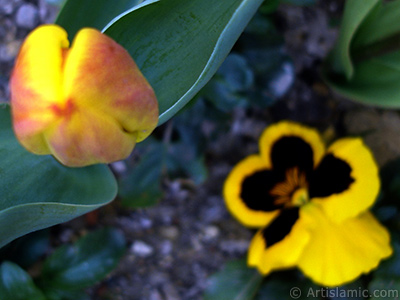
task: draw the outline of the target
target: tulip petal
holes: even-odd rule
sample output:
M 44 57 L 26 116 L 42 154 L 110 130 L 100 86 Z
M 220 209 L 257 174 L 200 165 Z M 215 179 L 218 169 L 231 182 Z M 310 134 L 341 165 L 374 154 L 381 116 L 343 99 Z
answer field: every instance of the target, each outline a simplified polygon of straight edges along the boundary
M 10 83 L 12 110 L 14 126 L 14 130 L 21 143 L 30 151 L 37 154 L 50 154 L 49 150 L 44 142 L 43 137 L 37 135 L 52 122 L 56 119 L 49 106 L 62 101 L 62 82 L 63 78 L 62 73 L 65 51 L 69 44 L 65 30 L 57 26 L 47 25 L 43 25 L 31 33 L 26 39 L 18 55 Z
M 318 197 L 312 198 L 312 202 L 316 203 L 321 206 L 328 217 L 335 222 L 341 222 L 346 219 L 357 216 L 360 213 L 368 209 L 375 201 L 380 189 L 379 171 L 371 152 L 365 145 L 361 138 L 343 138 L 332 144 L 327 151 L 328 154 L 348 165 L 351 181 L 346 189 L 340 192 L 324 197 Z M 320 189 L 331 190 L 330 185 L 337 185 L 347 176 L 344 174 L 334 173 L 335 166 L 333 166 L 330 173 L 329 171 L 319 174 L 318 178 Z M 334 164 L 338 165 L 339 161 Z
M 310 240 L 304 248 L 301 256 L 298 261 L 298 266 L 305 274 L 321 285 L 332 287 L 341 285 L 349 282 L 355 279 L 363 273 L 367 273 L 378 266 L 379 262 L 383 259 L 389 257 L 392 253 L 389 233 L 374 217 L 370 212 L 365 212 L 357 217 L 348 219 L 339 224 L 334 222 L 327 218 L 323 210 L 316 205 L 311 203 L 301 208 L 300 215 L 300 219 L 304 220 L 309 228 L 310 232 Z
M 62 119 L 46 130 L 45 135 L 49 146 L 54 156 L 63 164 L 73 167 L 78 167 L 98 163 L 106 163 L 126 158 L 132 151 L 136 143 L 136 133 L 125 133 L 121 128 L 111 117 L 93 110 L 86 109 L 82 111 L 77 108 L 71 115 Z
M 95 109 L 103 114 L 111 115 L 125 131 L 132 133 L 136 132 L 137 142 L 147 137 L 156 126 L 158 121 L 158 104 L 152 89 L 126 50 L 107 36 L 94 29 L 85 28 L 78 32 L 73 43 L 65 64 L 65 75 L 64 88 L 65 98 L 86 108 Z

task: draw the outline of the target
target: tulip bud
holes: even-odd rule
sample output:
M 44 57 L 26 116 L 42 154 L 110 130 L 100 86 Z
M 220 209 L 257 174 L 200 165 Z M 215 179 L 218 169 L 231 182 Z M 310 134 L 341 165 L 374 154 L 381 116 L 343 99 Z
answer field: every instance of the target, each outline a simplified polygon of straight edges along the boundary
M 126 158 L 132 151 L 136 143 L 146 138 L 156 126 L 158 121 L 158 104 L 154 92 L 126 50 L 110 38 L 94 29 L 86 28 L 78 32 L 70 48 L 66 31 L 57 25 L 45 25 L 39 27 L 30 34 L 21 47 L 13 72 L 10 85 L 11 91 L 11 104 L 14 130 L 18 140 L 28 150 L 36 154 L 52 154 L 62 163 L 68 166 L 76 167 L 99 163 L 108 163 Z

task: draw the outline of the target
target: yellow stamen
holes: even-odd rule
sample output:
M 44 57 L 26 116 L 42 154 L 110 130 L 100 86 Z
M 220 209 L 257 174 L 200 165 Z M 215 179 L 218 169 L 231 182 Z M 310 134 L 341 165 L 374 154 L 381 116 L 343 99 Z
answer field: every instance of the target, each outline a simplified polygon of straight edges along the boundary
M 309 200 L 307 191 L 308 185 L 305 174 L 303 172 L 299 172 L 299 168 L 295 167 L 286 171 L 285 181 L 279 183 L 274 186 L 270 191 L 270 195 L 276 198 L 274 202 L 275 205 L 294 206 L 299 206 L 305 203 Z

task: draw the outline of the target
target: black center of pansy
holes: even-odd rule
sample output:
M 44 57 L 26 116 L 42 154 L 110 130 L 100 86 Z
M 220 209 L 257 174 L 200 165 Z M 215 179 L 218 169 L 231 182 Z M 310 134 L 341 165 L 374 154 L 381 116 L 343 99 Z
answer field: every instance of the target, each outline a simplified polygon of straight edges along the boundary
M 313 151 L 310 145 L 299 137 L 289 136 L 284 136 L 275 142 L 271 149 L 271 159 L 273 170 L 263 170 L 254 173 L 245 178 L 243 182 L 240 196 L 247 207 L 254 210 L 269 211 L 299 204 L 294 202 L 302 202 L 302 200 L 298 201 L 292 201 L 293 195 L 300 199 L 308 198 L 307 188 L 308 184 L 307 178 L 312 171 L 314 163 L 313 160 Z
M 240 196 L 247 207 L 253 210 L 264 211 L 273 211 L 279 209 L 300 206 L 306 203 L 313 197 L 326 197 L 330 195 L 340 193 L 348 189 L 354 180 L 351 176 L 351 168 L 349 164 L 331 154 L 325 155 L 315 170 L 314 168 L 313 149 L 307 142 L 299 137 L 289 136 L 284 136 L 275 142 L 271 149 L 271 154 L 272 170 L 266 170 L 258 171 L 244 178 Z
M 278 242 L 282 240 L 289 234 L 293 227 L 299 217 L 299 208 L 295 207 L 297 208 L 292 208 L 283 210 L 279 216 L 270 223 L 267 227 L 262 230 L 262 234 L 266 244 L 268 248 L 269 247 Z
M 331 195 L 340 193 L 348 189 L 354 180 L 351 176 L 351 169 L 350 165 L 346 162 L 338 158 L 331 154 L 329 154 L 324 156 L 324 157 L 316 169 L 312 174 L 309 180 L 310 181 L 309 194 L 311 198 L 318 197 L 326 197 Z
M 270 191 L 275 185 L 284 180 L 284 176 L 273 171 L 267 170 L 256 172 L 249 176 L 245 178 L 242 184 L 241 195 L 239 195 L 249 209 L 255 210 L 268 211 L 272 211 L 277 209 L 277 207 L 283 207 L 283 205 L 278 205 L 275 203 L 275 199 L 270 193 Z
M 284 136 L 275 142 L 271 149 L 271 158 L 273 170 L 276 172 L 285 174 L 289 169 L 294 168 L 298 168 L 298 170 L 307 174 L 311 172 L 314 166 L 313 151 L 311 146 L 307 142 L 302 139 L 298 137 L 290 136 Z

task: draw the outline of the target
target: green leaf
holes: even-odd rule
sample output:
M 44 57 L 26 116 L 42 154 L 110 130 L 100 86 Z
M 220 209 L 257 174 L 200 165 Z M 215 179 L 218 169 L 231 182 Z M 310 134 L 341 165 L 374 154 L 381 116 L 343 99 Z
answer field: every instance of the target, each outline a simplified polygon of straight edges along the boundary
M 217 70 L 246 26 L 264 0 L 237 0 L 223 1 L 201 0 L 168 0 L 156 1 L 152 0 L 138 6 L 131 11 L 115 19 L 105 28 L 104 32 L 126 48 L 154 89 L 158 98 L 160 111 L 160 124 L 164 123 L 186 104 L 207 82 Z
M 379 4 L 379 0 L 354 0 L 350 1 L 346 1 L 343 18 L 338 40 L 332 54 L 330 63 L 333 72 L 341 74 L 344 74 L 347 79 L 351 79 L 353 75 L 353 64 L 350 51 L 352 40 L 358 29 L 364 20 L 375 6 Z
M 101 30 L 114 18 L 126 11 L 143 2 L 145 0 L 96 0 L 95 3 L 91 0 L 67 0 L 56 19 L 55 23 L 61 26 L 67 30 L 68 36 L 71 41 L 79 29 L 86 27 L 92 27 Z
M 299 274 L 299 272 L 292 270 L 276 272 L 268 276 L 262 284 L 254 300 L 262 300 L 266 299 L 271 300 L 288 300 L 297 299 L 301 300 L 312 299 L 321 299 L 321 288 L 313 283 L 308 279 Z
M 165 150 L 162 144 L 157 142 L 152 139 L 148 139 L 143 146 L 139 145 L 140 148 L 147 147 L 146 153 L 142 156 L 137 164 L 135 164 L 127 175 L 119 180 L 119 196 L 121 199 L 123 205 L 132 208 L 137 208 L 148 207 L 156 204 L 163 194 L 160 183 L 164 160 L 164 154 Z
M 204 300 L 251 300 L 257 292 L 263 278 L 257 271 L 248 267 L 245 260 L 240 260 L 238 261 L 234 261 L 227 263 L 223 270 L 211 276 L 208 281 L 208 285 L 205 292 Z
M 125 240 L 122 234 L 118 230 L 107 228 L 88 234 L 73 245 L 65 245 L 58 249 L 45 261 L 42 272 L 42 285 L 45 290 L 78 290 L 92 285 L 103 279 L 107 274 L 113 270 L 118 263 L 125 250 Z
M 254 83 L 254 74 L 244 57 L 237 54 L 230 54 L 223 63 L 213 78 L 204 88 L 200 93 L 203 95 L 219 109 L 224 112 L 228 112 L 239 106 L 246 106 L 249 102 L 246 98 L 240 95 L 250 89 Z
M 53 290 L 46 290 L 46 295 L 48 299 L 49 300 L 91 300 L 89 296 L 83 291 L 79 290 L 80 291 L 69 291 L 57 289 Z
M 25 269 L 29 267 L 38 261 L 46 255 L 50 247 L 49 230 L 39 230 L 41 231 L 34 232 L 19 238 L 10 243 L 4 247 L 0 249 L 0 261 L 6 260 L 11 261 L 16 263 L 20 266 Z
M 355 64 L 354 72 L 351 80 L 347 80 L 342 76 L 329 73 L 325 70 L 325 78 L 332 88 L 341 94 L 356 101 L 381 107 L 392 108 L 396 108 L 400 107 L 400 91 L 399 87 L 400 79 L 400 51 L 375 58 Z
M 8 105 L 0 106 L 0 225 L 0 247 L 14 239 L 27 233 L 55 225 L 72 219 L 106 204 L 115 198 L 117 190 L 116 181 L 109 169 L 104 165 L 99 165 L 83 168 L 68 168 L 61 165 L 51 156 L 37 156 L 26 151 L 17 141 L 11 128 L 10 111 Z
M 42 292 L 36 287 L 31 278 L 26 272 L 17 265 L 13 263 L 9 262 L 3 262 L 0 268 L 0 299 L 9 300 L 46 300 L 46 299 Z
M 400 22 L 398 22 L 399 17 L 400 13 L 400 0 L 394 0 L 396 1 L 391 1 L 384 4 L 381 1 L 373 10 L 363 22 L 354 38 L 353 45 L 354 48 L 359 48 L 376 43 L 393 35 L 397 33 L 398 34 L 400 30 Z

